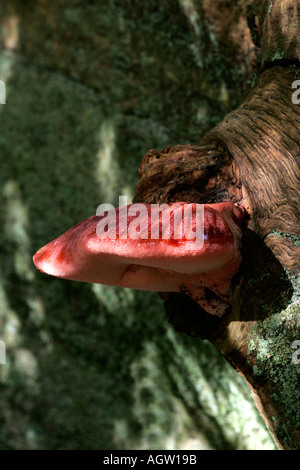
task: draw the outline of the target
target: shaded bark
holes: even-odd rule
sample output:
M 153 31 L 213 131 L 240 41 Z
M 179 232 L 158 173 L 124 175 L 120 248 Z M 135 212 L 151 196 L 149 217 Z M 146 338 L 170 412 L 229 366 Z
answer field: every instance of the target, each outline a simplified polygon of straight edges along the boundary
M 209 316 L 191 300 L 181 294 L 163 294 L 169 319 L 177 330 L 211 340 L 238 372 L 244 376 L 253 393 L 256 404 L 267 424 L 279 448 L 300 449 L 300 368 L 292 359 L 292 343 L 300 338 L 299 278 L 300 242 L 299 184 L 300 136 L 299 106 L 292 103 L 292 83 L 297 77 L 300 54 L 299 7 L 292 0 L 261 3 L 261 57 L 264 67 L 256 86 L 242 104 L 206 135 L 199 145 L 166 147 L 160 152 L 152 150 L 144 157 L 140 169 L 140 180 L 134 200 L 151 203 L 180 201 L 206 203 L 225 201 L 241 202 L 249 213 L 248 225 L 244 227 L 243 262 L 239 275 L 234 279 L 232 289 L 232 310 L 224 319 L 218 320 Z
M 267 63 L 276 60 L 287 59 L 291 60 L 295 59 L 299 59 L 300 47 L 300 6 L 299 2 L 290 0 L 277 0 L 269 1 L 260 2 L 263 6 L 260 19 L 261 37 L 261 51 L 262 63 Z

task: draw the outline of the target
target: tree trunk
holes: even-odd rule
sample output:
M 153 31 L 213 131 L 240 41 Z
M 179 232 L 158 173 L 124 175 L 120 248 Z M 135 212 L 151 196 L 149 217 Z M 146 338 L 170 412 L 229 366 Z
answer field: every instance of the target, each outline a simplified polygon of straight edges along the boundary
M 144 158 L 140 168 L 140 181 L 136 191 L 135 201 L 156 203 L 181 201 L 207 203 L 226 201 L 241 202 L 250 216 L 244 231 L 242 267 L 232 286 L 232 310 L 224 319 L 216 319 L 207 314 L 194 302 L 182 294 L 163 294 L 169 320 L 178 331 L 209 339 L 246 380 L 252 391 L 256 405 L 266 422 L 279 449 L 300 449 L 300 367 L 294 347 L 300 339 L 299 276 L 300 243 L 299 214 L 300 105 L 294 104 L 292 83 L 300 77 L 300 4 L 291 0 L 268 0 L 252 6 L 259 12 L 260 54 L 262 67 L 256 86 L 242 104 L 206 135 L 199 145 L 168 147 L 159 152 L 152 149 Z

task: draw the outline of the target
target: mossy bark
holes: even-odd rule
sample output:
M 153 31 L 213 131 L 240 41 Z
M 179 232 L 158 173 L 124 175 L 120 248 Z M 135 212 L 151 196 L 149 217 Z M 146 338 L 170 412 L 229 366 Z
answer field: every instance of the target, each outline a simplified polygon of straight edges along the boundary
M 262 2 L 263 7 L 260 19 L 261 37 L 261 51 L 262 63 L 264 64 L 278 60 L 293 60 L 299 58 L 300 52 L 300 5 L 298 1 L 288 0 L 269 0 Z
M 213 340 L 223 353 L 246 378 L 252 389 L 257 404 L 276 440 L 279 447 L 300 449 L 300 383 L 299 366 L 292 362 L 292 343 L 300 338 L 300 312 L 297 297 L 299 293 L 297 283 L 300 256 L 299 237 L 299 160 L 300 138 L 298 130 L 300 122 L 298 109 L 291 99 L 291 84 L 295 76 L 287 69 L 276 66 L 265 71 L 261 76 L 256 88 L 238 109 L 226 117 L 222 123 L 211 131 L 210 135 L 221 139 L 230 151 L 239 167 L 243 196 L 242 200 L 251 215 L 247 231 L 253 231 L 245 236 L 244 251 L 244 261 L 238 286 L 234 293 L 232 311 L 219 332 L 215 334 Z
M 7 104 L 1 108 L 1 208 L 1 264 L 0 283 L 1 339 L 7 340 L 7 365 L 1 369 L 1 448 L 82 448 L 103 449 L 169 446 L 171 437 L 177 445 L 195 435 L 203 436 L 205 448 L 230 449 L 271 447 L 262 426 L 244 414 L 243 405 L 252 409 L 244 385 L 211 345 L 183 335 L 176 335 L 162 320 L 159 300 L 149 294 L 126 292 L 46 278 L 33 270 L 31 255 L 44 243 L 94 212 L 102 201 L 117 203 L 118 192 L 135 185 L 138 162 L 145 149 L 160 145 L 196 142 L 227 113 L 239 104 L 260 47 L 254 50 L 245 10 L 252 0 L 235 2 L 134 0 L 93 2 L 64 2 L 3 0 L 1 4 L 0 57 L 7 82 Z M 293 274 L 288 278 L 282 265 L 264 242 L 271 237 L 292 249 L 298 244 L 297 234 L 274 229 L 265 240 L 259 233 L 254 208 L 251 220 L 254 225 L 244 232 L 244 264 L 233 288 L 233 311 L 221 326 L 186 296 L 167 296 L 165 305 L 170 319 L 177 329 L 195 336 L 209 337 L 258 390 L 257 395 L 279 435 L 284 433 L 287 421 L 297 421 L 298 366 L 291 362 L 292 353 L 287 332 L 289 327 L 291 344 L 298 334 L 296 307 L 291 303 Z M 181 199 L 206 202 L 243 201 L 247 176 L 239 170 L 238 153 L 228 151 L 226 143 L 212 136 L 184 153 L 185 146 L 167 147 L 163 153 L 149 152 L 147 165 L 149 177 L 155 162 L 163 165 L 148 188 L 146 183 L 139 191 L 162 201 Z M 285 422 L 272 414 L 265 397 L 269 390 L 265 384 L 273 376 L 278 385 L 271 403 L 284 407 L 283 418 L 292 415 Z M 279 59 L 299 58 L 299 54 L 284 55 L 277 45 L 264 67 Z M 255 36 L 264 30 L 254 18 Z M 271 3 L 258 2 L 271 14 Z M 249 25 L 257 13 L 249 9 Z M 290 66 L 296 80 L 297 65 Z M 253 321 L 253 331 L 243 332 Z M 253 73 L 248 84 L 256 80 Z M 276 314 L 291 304 L 282 314 Z
M 232 286 L 232 310 L 221 322 L 211 318 L 195 303 L 179 294 L 164 295 L 168 317 L 178 331 L 185 331 L 191 335 L 209 338 L 218 349 L 245 378 L 253 393 L 255 401 L 273 436 L 279 449 L 300 449 L 300 366 L 293 359 L 295 341 L 300 340 L 299 278 L 300 245 L 299 183 L 300 131 L 299 107 L 292 100 L 292 86 L 300 57 L 299 8 L 292 0 L 278 0 L 273 2 L 266 1 L 262 6 L 260 22 L 262 27 L 260 40 L 263 66 L 257 85 L 241 105 L 206 135 L 199 145 L 167 147 L 160 152 L 150 151 L 143 160 L 140 170 L 141 179 L 136 192 L 136 200 L 148 202 L 168 202 L 182 200 L 201 203 L 227 201 L 241 202 L 249 213 L 248 226 L 244 227 L 243 260 L 241 269 Z M 281 51 L 279 56 L 274 49 Z

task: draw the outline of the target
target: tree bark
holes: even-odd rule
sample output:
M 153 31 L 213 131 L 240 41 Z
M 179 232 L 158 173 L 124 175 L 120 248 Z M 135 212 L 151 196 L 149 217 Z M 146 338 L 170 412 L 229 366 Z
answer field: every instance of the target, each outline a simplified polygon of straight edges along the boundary
M 293 343 L 300 340 L 299 274 L 300 246 L 299 213 L 300 107 L 292 102 L 292 82 L 299 78 L 300 38 L 300 5 L 292 0 L 269 0 L 258 4 L 260 13 L 260 55 L 262 65 L 257 85 L 241 105 L 206 135 L 199 145 L 166 147 L 162 151 L 150 150 L 144 158 L 140 168 L 140 181 L 136 191 L 135 201 L 154 203 L 182 201 L 204 203 L 227 201 L 240 202 L 248 210 L 249 218 L 244 230 L 242 267 L 232 286 L 232 309 L 224 319 L 216 319 L 207 314 L 194 302 L 182 294 L 163 294 L 167 315 L 176 330 L 210 340 L 246 380 L 251 389 L 257 406 L 280 449 L 300 449 L 300 366 L 294 359 Z

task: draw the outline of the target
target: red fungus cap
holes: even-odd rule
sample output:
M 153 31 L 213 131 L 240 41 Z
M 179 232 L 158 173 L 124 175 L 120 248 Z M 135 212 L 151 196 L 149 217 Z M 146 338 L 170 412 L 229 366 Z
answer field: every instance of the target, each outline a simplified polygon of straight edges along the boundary
M 34 263 L 40 271 L 60 278 L 160 292 L 183 292 L 192 297 L 207 311 L 212 314 L 223 315 L 229 304 L 229 294 L 230 280 L 238 271 L 241 259 L 240 251 L 241 225 L 245 212 L 238 204 L 224 203 L 199 205 L 182 203 L 166 204 L 158 217 L 152 218 L 152 206 L 147 204 L 132 204 L 91 217 L 75 226 L 36 252 L 33 258 Z M 183 221 L 185 209 L 189 216 L 189 230 L 184 223 L 178 225 L 179 219 Z M 168 216 L 170 220 L 169 227 L 163 225 L 164 215 Z M 214 294 L 207 301 L 207 288 Z

